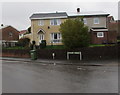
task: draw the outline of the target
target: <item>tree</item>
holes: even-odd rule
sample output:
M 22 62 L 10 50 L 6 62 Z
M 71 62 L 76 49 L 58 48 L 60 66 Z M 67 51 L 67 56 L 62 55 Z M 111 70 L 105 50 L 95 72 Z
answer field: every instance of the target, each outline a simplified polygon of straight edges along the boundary
M 31 27 L 30 27 L 27 29 L 29 34 L 30 32 L 31 34 Z
M 74 19 L 69 19 L 65 21 L 65 22 L 60 25 L 60 29 L 62 36 L 62 41 L 67 48 L 77 48 L 84 47 L 88 46 L 90 41 L 90 37 L 88 31 L 88 27 L 84 25 L 83 20 L 82 22 L 82 18 L 75 18 L 77 19 L 72 20 Z
M 42 42 L 40 44 L 40 48 L 44 49 L 46 46 L 46 40 L 42 40 Z
M 19 38 L 18 45 L 24 47 L 29 47 L 30 41 L 30 39 L 28 38 L 21 38 L 20 40 Z

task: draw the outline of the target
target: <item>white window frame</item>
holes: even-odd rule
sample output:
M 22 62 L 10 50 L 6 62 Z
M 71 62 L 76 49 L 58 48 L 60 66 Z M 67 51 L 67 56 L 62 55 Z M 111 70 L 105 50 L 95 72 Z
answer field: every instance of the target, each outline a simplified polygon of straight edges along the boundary
M 83 19 L 84 24 L 87 24 L 87 20 L 88 19 L 84 18 Z
M 54 43 L 61 43 L 61 38 L 62 40 L 61 33 L 52 33 L 50 34 L 51 38 L 51 42 Z M 57 34 L 57 39 L 55 39 L 55 34 Z
M 40 39 L 39 37 L 40 41 L 44 40 L 44 34 L 39 34 Z
M 39 20 L 38 23 L 39 26 L 44 26 L 44 20 Z
M 50 25 L 60 25 L 61 24 L 61 20 L 60 19 L 51 19 L 50 21 Z M 56 20 L 56 22 L 54 21 Z
M 94 24 L 99 24 L 99 18 L 94 18 Z
M 99 38 L 103 38 L 104 36 L 104 32 L 97 32 L 97 37 Z M 100 36 L 100 34 L 101 34 L 101 35 Z

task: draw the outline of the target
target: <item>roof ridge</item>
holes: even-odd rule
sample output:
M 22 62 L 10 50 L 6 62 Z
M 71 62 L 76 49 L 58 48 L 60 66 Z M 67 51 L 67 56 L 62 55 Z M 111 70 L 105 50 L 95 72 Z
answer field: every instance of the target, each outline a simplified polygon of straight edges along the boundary
M 63 17 L 61 18 L 67 18 L 67 16 L 68 16 L 66 12 L 56 12 L 52 13 L 36 13 L 32 14 L 32 17 L 31 15 L 30 19 L 33 18 L 31 19 L 38 18 L 53 18 L 54 17 L 59 18 Z
M 1 29 L 11 26 L 12 25 L 7 25 L 3 26 L 0 26 L 0 30 Z
M 65 12 L 60 12 L 56 11 L 58 12 L 47 12 L 35 13 L 32 14 L 51 14 L 62 13 L 67 13 Z

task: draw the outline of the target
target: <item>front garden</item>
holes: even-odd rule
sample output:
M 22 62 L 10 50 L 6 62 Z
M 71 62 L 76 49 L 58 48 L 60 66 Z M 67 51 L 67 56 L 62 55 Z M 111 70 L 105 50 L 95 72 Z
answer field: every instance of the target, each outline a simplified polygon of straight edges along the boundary
M 63 45 L 48 45 L 50 46 L 46 46 L 45 48 L 41 48 L 44 49 L 68 49 Z M 87 47 L 91 47 L 89 48 L 94 47 L 100 47 L 111 46 L 115 46 L 117 44 L 91 44 Z M 23 49 L 21 50 L 26 49 L 31 49 L 31 47 L 27 47 L 19 46 L 16 46 L 12 47 L 4 47 L 1 49 Z M 39 47 L 41 46 L 37 46 L 37 49 L 42 49 Z

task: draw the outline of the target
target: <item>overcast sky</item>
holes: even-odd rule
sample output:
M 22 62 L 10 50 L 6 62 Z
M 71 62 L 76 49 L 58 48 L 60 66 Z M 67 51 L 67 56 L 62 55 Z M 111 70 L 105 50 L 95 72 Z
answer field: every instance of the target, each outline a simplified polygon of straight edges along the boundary
M 72 0 L 71 2 L 62 2 L 64 1 L 60 2 L 5 2 L 3 3 L 2 1 L 2 4 L 0 2 L 0 7 L 2 6 L 2 20 L 1 24 L 2 23 L 5 25 L 10 25 L 14 27 L 18 30 L 22 30 L 27 29 L 30 25 L 30 21 L 29 17 L 34 13 L 43 12 L 54 12 L 58 11 L 59 13 L 59 11 L 72 12 L 76 12 L 76 8 L 80 8 L 82 12 L 91 11 L 103 11 L 108 13 L 113 16 L 117 21 L 118 17 L 118 2 L 117 0 L 114 2 L 108 2 L 110 1 L 104 2 L 94 2 L 96 1 L 88 2 L 80 2 Z

